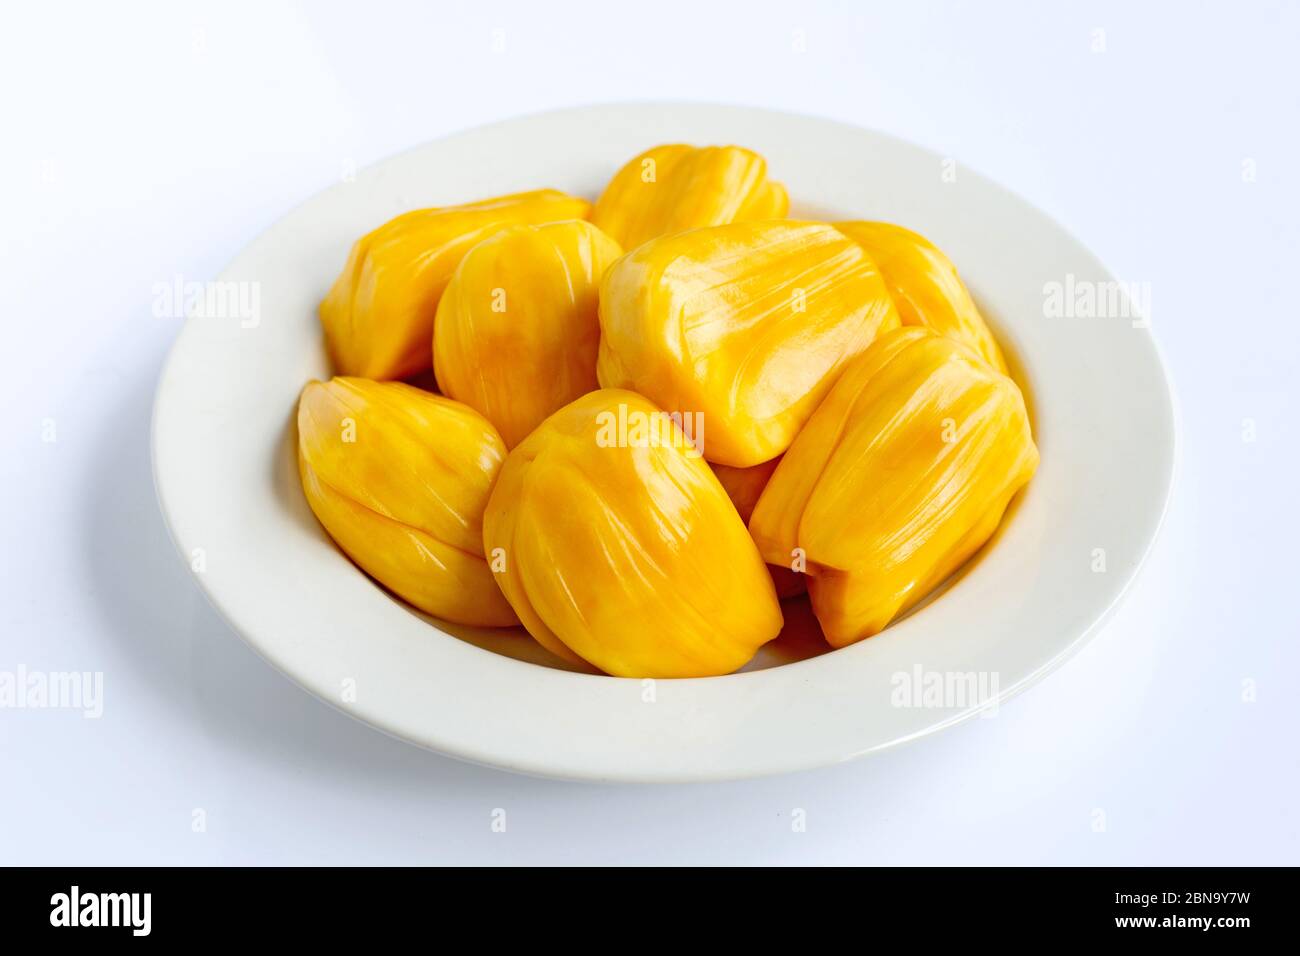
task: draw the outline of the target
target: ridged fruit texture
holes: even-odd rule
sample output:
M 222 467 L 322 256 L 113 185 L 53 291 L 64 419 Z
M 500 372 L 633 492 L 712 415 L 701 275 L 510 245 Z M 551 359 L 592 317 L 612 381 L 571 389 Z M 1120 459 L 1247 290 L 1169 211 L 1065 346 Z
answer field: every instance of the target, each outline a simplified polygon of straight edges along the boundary
M 401 383 L 379 383 L 357 378 L 335 378 L 327 382 L 311 382 L 303 389 L 298 406 L 298 460 L 303 488 L 313 512 L 335 542 L 362 569 L 394 593 L 429 614 L 458 624 L 504 626 L 518 623 L 483 557 L 482 518 L 489 494 L 507 452 L 491 423 L 466 406 Z
M 787 214 L 789 202 L 785 187 L 768 179 L 765 159 L 757 153 L 735 146 L 695 147 L 679 143 L 657 146 L 633 158 L 619 170 L 598 199 L 591 220 L 628 250 L 651 239 L 695 228 L 738 222 L 781 218 Z
M 771 579 L 746 528 L 716 477 L 675 422 L 642 396 L 621 390 L 601 390 L 584 396 L 552 415 L 509 454 L 485 512 L 483 547 L 500 571 L 497 582 L 529 632 L 546 648 L 568 659 L 585 661 L 612 675 L 641 677 L 694 677 L 727 674 L 742 666 L 781 629 L 782 616 Z
M 703 228 L 651 241 L 620 258 L 607 272 L 601 287 L 598 377 L 602 386 L 636 390 L 667 411 L 704 415 L 704 449 L 709 461 L 740 467 L 753 466 L 781 455 L 829 389 L 844 364 L 869 346 L 877 334 L 901 324 L 878 268 L 860 246 L 829 225 L 785 220 Z
M 969 345 L 997 370 L 1006 373 L 1007 366 L 997 343 L 952 263 L 943 252 L 922 236 L 903 227 L 884 222 L 846 222 L 837 224 L 837 228 L 862 246 L 875 261 L 891 293 L 903 324 L 928 328 L 940 334 L 951 336 Z
M 416 210 L 396 217 L 355 242 L 346 264 L 318 309 L 336 373 L 375 379 L 398 379 L 430 368 L 433 325 L 438 302 L 462 256 L 477 243 L 504 226 L 523 223 L 532 224 L 585 218 L 590 210 L 589 202 L 550 189 L 515 194 L 458 206 Z
M 869 351 L 849 366 L 780 462 L 754 509 L 749 527 L 766 561 L 786 564 L 796 552 L 806 556 L 812 605 L 831 645 L 842 646 L 874 634 L 943 581 L 987 541 L 997 527 L 1011 497 L 1033 476 L 1039 458 L 1020 388 L 960 342 L 920 328 L 905 328 L 883 335 Z
M 462 259 L 439 303 L 433 337 L 434 366 L 439 390 L 477 410 L 495 425 L 509 448 L 518 444 L 548 415 L 597 387 L 596 366 L 599 339 L 598 296 L 600 277 L 622 251 L 616 242 L 588 222 L 579 220 L 542 225 L 506 227 L 472 248 Z
M 716 464 L 712 468 L 742 519 L 747 525 L 758 500 L 779 463 L 779 458 L 747 468 L 738 468 Z M 779 598 L 783 599 L 806 593 L 806 577 L 789 566 L 768 565 Z

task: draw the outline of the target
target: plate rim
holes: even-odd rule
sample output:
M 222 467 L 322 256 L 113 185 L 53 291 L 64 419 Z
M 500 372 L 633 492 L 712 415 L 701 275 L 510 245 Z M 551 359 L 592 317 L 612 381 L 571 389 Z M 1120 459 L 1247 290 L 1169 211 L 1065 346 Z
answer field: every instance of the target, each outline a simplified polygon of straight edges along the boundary
M 755 766 L 746 771 L 726 767 L 714 773 L 698 767 L 682 773 L 669 768 L 651 773 L 629 772 L 613 767 L 558 766 L 548 758 L 506 757 L 456 738 L 428 735 L 418 740 L 369 713 L 344 706 L 283 663 L 220 600 L 208 575 L 190 573 L 200 591 L 224 623 L 264 660 L 295 684 L 337 710 L 395 738 L 467 762 L 539 777 L 598 782 L 677 783 L 746 779 L 809 769 L 884 751 L 961 723 L 988 709 L 1000 706 L 1040 681 L 1071 659 L 1106 626 L 1132 591 L 1162 531 L 1178 484 L 1182 458 L 1181 411 L 1174 379 L 1154 331 L 1148 328 L 1146 336 L 1169 408 L 1169 466 L 1159 493 L 1159 510 L 1137 558 L 1106 606 L 1093 616 L 1091 623 L 1030 672 L 986 702 L 934 721 L 919 732 L 862 747 L 830 760 L 822 758 L 780 760 L 778 765 Z M 531 121 L 609 110 L 651 109 L 761 114 L 837 127 L 936 155 L 932 149 L 897 136 L 833 118 L 787 110 L 694 101 L 643 100 L 597 103 L 529 113 L 465 128 L 408 147 L 357 170 L 357 177 L 391 166 L 426 149 L 471 134 Z M 170 346 L 154 391 L 150 425 L 151 475 L 167 533 L 181 560 L 189 567 L 189 553 L 180 537 L 159 462 L 163 457 L 159 420 L 171 375 L 196 320 L 188 317 Z M 990 177 L 963 165 L 963 173 L 1028 209 L 1083 250 L 1113 279 L 1114 274 L 1087 244 L 1055 218 Z M 340 188 L 337 182 L 300 201 L 248 241 L 211 281 L 227 280 L 235 264 L 253 247 L 307 207 Z M 823 656 L 762 671 L 673 681 L 682 685 L 704 682 L 757 680 L 762 674 L 804 668 L 829 658 Z M 551 671 L 572 680 L 641 682 L 637 679 Z M 475 647 L 474 651 L 514 667 L 549 670 Z

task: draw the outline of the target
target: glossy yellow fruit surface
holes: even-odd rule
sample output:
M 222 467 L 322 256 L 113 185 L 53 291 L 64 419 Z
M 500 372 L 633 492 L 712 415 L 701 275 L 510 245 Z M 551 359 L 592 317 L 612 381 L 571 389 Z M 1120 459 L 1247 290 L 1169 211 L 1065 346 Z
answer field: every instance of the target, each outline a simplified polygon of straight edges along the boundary
M 766 560 L 785 562 L 796 548 L 806 556 L 810 598 L 828 640 L 837 648 L 872 635 L 946 579 L 992 536 L 1012 496 L 1032 477 L 1039 460 L 1022 394 L 1016 385 L 959 341 L 919 328 L 902 328 L 882 336 L 867 353 L 850 364 L 779 464 L 754 509 L 749 528 Z
M 743 521 L 747 524 L 760 496 L 779 463 L 779 458 L 746 468 L 738 468 L 716 464 L 712 465 L 713 470 Z M 792 569 L 792 561 L 783 566 L 769 564 L 769 570 L 779 598 L 783 599 L 804 593 L 806 589 L 805 576 Z
M 353 246 L 348 261 L 318 309 L 336 373 L 377 379 L 403 378 L 429 368 L 434 317 L 442 293 L 465 252 L 493 232 L 510 224 L 533 224 L 584 218 L 591 210 L 588 202 L 554 190 L 535 190 L 458 206 L 416 210 L 399 216 L 362 237 Z
M 480 415 L 462 404 L 400 383 L 380 383 L 358 378 L 335 378 L 327 382 L 310 381 L 300 396 L 297 419 L 300 478 L 310 507 L 335 542 L 363 570 L 394 593 L 431 615 L 456 623 L 485 626 L 510 626 L 518 623 L 483 557 L 482 514 L 507 451 L 493 427 Z
M 785 187 L 767 179 L 766 160 L 752 151 L 734 146 L 695 147 L 679 144 L 657 146 L 633 158 L 618 171 L 598 200 L 591 220 L 629 250 L 650 239 L 695 228 L 735 222 L 782 218 L 787 214 L 789 202 Z
M 745 468 L 740 468 L 716 464 L 712 465 L 713 470 L 743 520 L 747 524 L 762 492 L 766 486 L 780 461 L 779 457 L 769 461 Z
M 485 513 L 483 546 L 498 573 L 498 583 L 530 633 L 546 648 L 564 657 L 586 661 L 611 675 L 636 677 L 696 677 L 726 674 L 742 666 L 781 629 L 782 617 L 773 586 L 751 537 L 719 482 L 676 423 L 640 395 L 620 390 L 602 390 L 583 396 L 552 415 L 508 455 Z
M 1006 373 L 1007 369 L 1001 350 L 952 263 L 944 253 L 922 236 L 903 227 L 888 223 L 859 221 L 839 223 L 835 226 L 863 247 L 874 260 L 892 294 L 903 325 L 924 327 L 964 342 L 976 351 L 998 371 Z
M 780 456 L 827 392 L 844 364 L 869 346 L 877 334 L 901 323 L 880 273 L 860 245 L 829 225 L 790 221 L 766 221 L 698 229 L 647 242 L 618 260 L 607 272 L 601 287 L 598 377 L 602 386 L 633 389 L 668 411 L 703 415 L 705 453 L 709 461 L 746 468 Z
M 590 223 L 579 220 L 536 226 L 513 226 L 500 230 L 466 252 L 441 299 L 434 326 L 433 345 L 434 366 L 439 390 L 477 410 L 496 426 L 507 446 L 514 447 L 547 416 L 577 397 L 597 389 L 596 364 L 599 339 L 598 300 L 599 282 L 606 268 L 622 254 L 619 245 Z

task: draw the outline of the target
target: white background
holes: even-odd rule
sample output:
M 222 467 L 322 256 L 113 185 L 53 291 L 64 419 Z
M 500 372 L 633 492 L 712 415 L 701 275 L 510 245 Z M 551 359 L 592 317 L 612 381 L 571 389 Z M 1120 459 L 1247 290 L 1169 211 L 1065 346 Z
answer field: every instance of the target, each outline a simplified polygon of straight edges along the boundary
M 1300 239 L 1300 7 L 1283 3 L 1133 4 L 689 3 L 288 4 L 12 5 L 0 36 L 0 314 L 4 323 L 0 668 L 104 672 L 103 719 L 57 710 L 0 710 L 0 863 L 1300 863 L 1296 434 Z M 521 778 L 444 759 L 379 735 L 297 689 L 248 650 L 204 602 L 168 541 L 151 489 L 148 432 L 153 386 L 178 324 L 151 315 L 154 283 L 209 278 L 271 222 L 354 167 L 464 127 L 559 106 L 629 99 L 695 99 L 803 111 L 888 131 L 936 150 L 1013 188 L 1077 233 L 1122 279 L 1152 283 L 1152 319 L 1181 403 L 1181 470 L 1166 528 L 1127 605 L 1076 659 L 988 719 L 852 765 L 755 782 L 672 788 L 600 787 Z M 507 809 L 507 832 L 491 832 L 492 809 Z M 806 811 L 806 833 L 790 827 L 795 808 Z

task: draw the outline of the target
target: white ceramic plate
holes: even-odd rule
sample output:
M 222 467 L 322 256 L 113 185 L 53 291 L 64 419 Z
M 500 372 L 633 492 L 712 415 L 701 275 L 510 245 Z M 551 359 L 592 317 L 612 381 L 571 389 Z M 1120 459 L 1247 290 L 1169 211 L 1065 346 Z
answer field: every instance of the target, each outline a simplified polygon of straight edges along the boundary
M 754 109 L 682 104 L 592 106 L 504 122 L 427 144 L 368 169 L 304 203 L 249 246 L 219 278 L 248 297 L 226 302 L 224 317 L 190 317 L 172 351 L 157 392 L 153 430 L 155 478 L 161 506 L 182 555 L 211 601 L 237 632 L 274 665 L 323 699 L 390 734 L 465 759 L 536 774 L 601 780 L 678 781 L 744 777 L 813 767 L 870 753 L 952 724 L 1023 689 L 1069 657 L 1096 631 L 1131 582 L 1161 523 L 1175 466 L 1175 429 L 1170 389 L 1149 330 L 1127 310 L 1129 298 L 1104 295 L 1113 279 L 1083 246 L 1045 215 L 993 183 L 914 145 L 835 122 Z M 304 382 L 329 375 L 315 309 L 356 237 L 398 213 L 548 185 L 593 198 L 619 165 L 649 145 L 672 141 L 740 144 L 759 150 L 795 200 L 792 216 L 893 220 L 928 235 L 954 259 L 1004 345 L 1030 400 L 1043 463 L 995 539 L 938 598 L 869 641 L 793 663 L 816 647 L 795 634 L 736 676 L 646 683 L 565 670 L 524 635 L 439 626 L 381 590 L 333 547 L 302 499 L 294 459 L 293 409 Z M 1089 316 L 1087 289 L 1103 292 L 1104 317 Z M 796 632 L 808 621 L 806 605 L 789 608 Z M 1069 299 L 1062 310 L 1052 309 L 1051 282 Z M 936 698 L 922 693 L 940 682 L 950 689 Z

